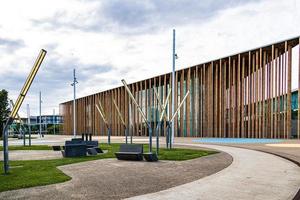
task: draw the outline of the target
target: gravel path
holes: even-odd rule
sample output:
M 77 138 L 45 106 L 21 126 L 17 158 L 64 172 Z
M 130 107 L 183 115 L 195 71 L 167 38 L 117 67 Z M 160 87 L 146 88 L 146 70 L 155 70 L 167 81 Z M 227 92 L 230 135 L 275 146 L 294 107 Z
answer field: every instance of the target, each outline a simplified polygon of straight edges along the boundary
M 161 161 L 152 163 L 146 162 L 137 162 L 119 161 L 115 159 L 105 159 L 67 165 L 59 167 L 63 172 L 72 177 L 72 180 L 64 183 L 30 188 L 4 192 L 0 193 L 0 199 L 121 199 L 144 194 L 151 193 L 166 189 L 193 181 L 215 173 L 229 166 L 232 162 L 232 157 L 226 153 L 222 152 L 220 153 L 186 161 Z

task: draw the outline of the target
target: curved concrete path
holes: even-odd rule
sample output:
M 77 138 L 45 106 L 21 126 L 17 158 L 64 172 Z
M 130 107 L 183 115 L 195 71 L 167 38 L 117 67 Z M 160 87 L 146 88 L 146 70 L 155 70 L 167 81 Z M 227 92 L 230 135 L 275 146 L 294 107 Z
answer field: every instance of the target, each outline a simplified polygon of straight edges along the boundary
M 46 150 L 12 150 L 14 151 L 9 151 L 9 159 L 12 160 L 42 160 L 57 159 L 62 158 L 62 154 L 60 151 Z M 2 162 L 3 158 L 3 151 L 0 151 L 0 159 Z
M 213 175 L 182 185 L 158 192 L 129 198 L 132 200 L 165 199 L 179 200 L 186 199 L 193 199 L 210 200 L 214 199 L 247 200 L 255 199 L 256 200 L 279 199 L 277 200 L 293 199 L 300 187 L 300 168 L 293 163 L 282 158 L 272 155 L 252 150 L 238 148 L 226 146 L 209 145 L 201 144 L 189 144 L 177 143 L 177 145 L 193 146 L 211 148 L 229 153 L 233 158 L 233 163 L 225 169 Z

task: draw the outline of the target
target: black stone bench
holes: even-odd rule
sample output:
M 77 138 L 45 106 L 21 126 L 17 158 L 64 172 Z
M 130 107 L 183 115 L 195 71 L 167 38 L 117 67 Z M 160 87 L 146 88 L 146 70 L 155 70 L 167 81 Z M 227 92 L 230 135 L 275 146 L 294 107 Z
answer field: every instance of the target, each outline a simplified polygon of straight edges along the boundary
M 65 141 L 65 146 L 63 146 L 63 150 L 62 153 L 63 157 L 75 157 L 86 156 L 87 154 L 92 155 L 97 155 L 97 153 L 103 153 L 102 149 L 97 146 L 99 145 L 98 141 L 85 141 L 80 138 L 74 138 L 70 141 Z M 54 149 L 54 146 L 53 147 Z M 60 146 L 59 147 L 60 149 Z
M 86 156 L 87 151 L 87 147 L 85 143 L 81 141 L 81 142 L 71 140 L 73 141 L 67 141 L 65 142 L 65 146 L 63 155 L 66 157 L 77 157 Z
M 53 151 L 61 151 L 61 146 L 52 146 Z
M 98 152 L 97 151 L 95 148 L 87 148 L 87 153 L 90 155 L 97 155 Z
M 99 144 L 98 141 L 84 141 L 84 142 L 88 147 L 89 148 L 94 147 L 98 147 Z
M 143 145 L 141 144 L 121 144 L 119 151 L 120 152 L 115 152 L 115 154 L 118 160 L 128 160 L 139 161 L 143 160 Z
M 144 153 L 143 155 L 146 161 L 150 162 L 154 162 L 158 161 L 158 157 L 156 153 L 148 152 L 149 153 Z

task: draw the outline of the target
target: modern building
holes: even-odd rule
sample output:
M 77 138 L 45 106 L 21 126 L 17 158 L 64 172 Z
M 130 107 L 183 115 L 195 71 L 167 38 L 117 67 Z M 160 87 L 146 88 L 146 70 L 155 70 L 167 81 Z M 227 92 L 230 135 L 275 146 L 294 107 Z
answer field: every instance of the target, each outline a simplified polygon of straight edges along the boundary
M 41 123 L 42 133 L 46 133 L 44 134 L 51 133 L 55 133 L 57 134 L 62 131 L 63 117 L 59 115 L 42 115 L 41 118 Z M 38 133 L 39 131 L 40 120 L 40 116 L 30 116 L 30 125 L 32 133 Z M 19 124 L 20 124 L 19 120 L 15 120 L 13 124 L 11 125 L 10 130 L 10 134 L 18 133 L 20 132 L 20 128 Z M 23 126 L 22 128 L 26 129 L 25 132 L 29 131 L 28 130 L 28 118 L 21 118 Z M 55 132 L 54 130 L 55 127 Z
M 299 69 L 299 56 L 296 60 L 292 57 L 299 52 L 299 38 L 297 37 L 257 48 L 207 62 L 176 71 L 175 80 L 175 106 L 176 108 L 188 90 L 190 94 L 174 120 L 176 137 L 228 137 L 237 138 L 241 137 L 252 138 L 291 138 L 300 136 L 300 122 L 299 103 L 300 99 L 296 92 L 292 93 L 292 69 Z M 148 135 L 148 131 L 139 113 L 130 100 L 123 85 L 122 86 L 77 99 L 76 104 L 77 133 L 88 132 L 98 135 L 107 135 L 106 127 L 95 106 L 99 101 L 101 102 L 113 135 L 119 136 L 124 135 L 124 127 L 121 122 L 112 100 L 114 99 L 119 107 L 128 127 L 130 115 L 132 120 L 132 135 L 144 136 Z M 157 124 L 159 115 L 158 102 L 154 95 L 154 89 L 158 93 L 161 100 L 165 98 L 171 87 L 172 79 L 171 72 L 141 81 L 129 84 L 130 89 L 153 127 Z M 64 117 L 63 130 L 65 134 L 72 134 L 73 118 L 73 101 L 60 104 L 60 114 Z M 165 119 L 161 133 L 163 137 L 169 121 Z M 167 115 L 171 116 L 171 104 L 167 104 Z M 131 116 L 129 112 L 129 104 L 131 104 Z M 299 90 L 300 83 L 297 79 L 298 85 Z

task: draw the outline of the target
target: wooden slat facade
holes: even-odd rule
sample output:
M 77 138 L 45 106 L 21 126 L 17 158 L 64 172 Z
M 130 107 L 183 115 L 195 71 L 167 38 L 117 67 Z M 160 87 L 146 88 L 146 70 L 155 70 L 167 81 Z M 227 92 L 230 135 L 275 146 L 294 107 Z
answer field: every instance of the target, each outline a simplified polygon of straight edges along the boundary
M 190 90 L 190 95 L 175 118 L 175 137 L 202 137 L 267 138 L 291 138 L 292 114 L 291 96 L 292 68 L 293 64 L 292 53 L 293 48 L 299 44 L 300 38 L 295 38 L 219 59 L 176 71 L 175 78 L 175 110 L 188 90 Z M 112 97 L 116 101 L 128 127 L 129 103 L 132 108 L 132 130 L 134 136 L 148 136 L 148 131 L 141 117 L 136 108 L 131 102 L 123 86 L 77 99 L 77 133 L 90 132 L 96 135 L 107 135 L 106 127 L 99 114 L 95 109 L 95 105 L 100 101 L 103 107 L 113 135 L 120 136 L 125 135 L 125 130 L 112 103 Z M 161 101 L 166 97 L 172 82 L 172 77 L 169 73 L 134 83 L 129 84 L 130 89 L 154 128 L 156 126 L 159 114 L 159 108 L 157 100 L 154 95 L 154 89 L 158 93 Z M 60 113 L 64 118 L 63 134 L 72 134 L 73 101 L 60 104 Z M 296 137 L 300 138 L 300 115 L 298 112 L 297 129 Z M 164 136 L 168 122 L 164 121 L 160 135 Z M 171 116 L 171 104 L 166 107 L 167 116 Z M 300 77 L 297 84 L 300 89 Z M 300 58 L 296 65 L 300 66 Z M 300 101 L 299 95 L 296 101 Z M 299 102 L 297 108 L 300 109 Z

